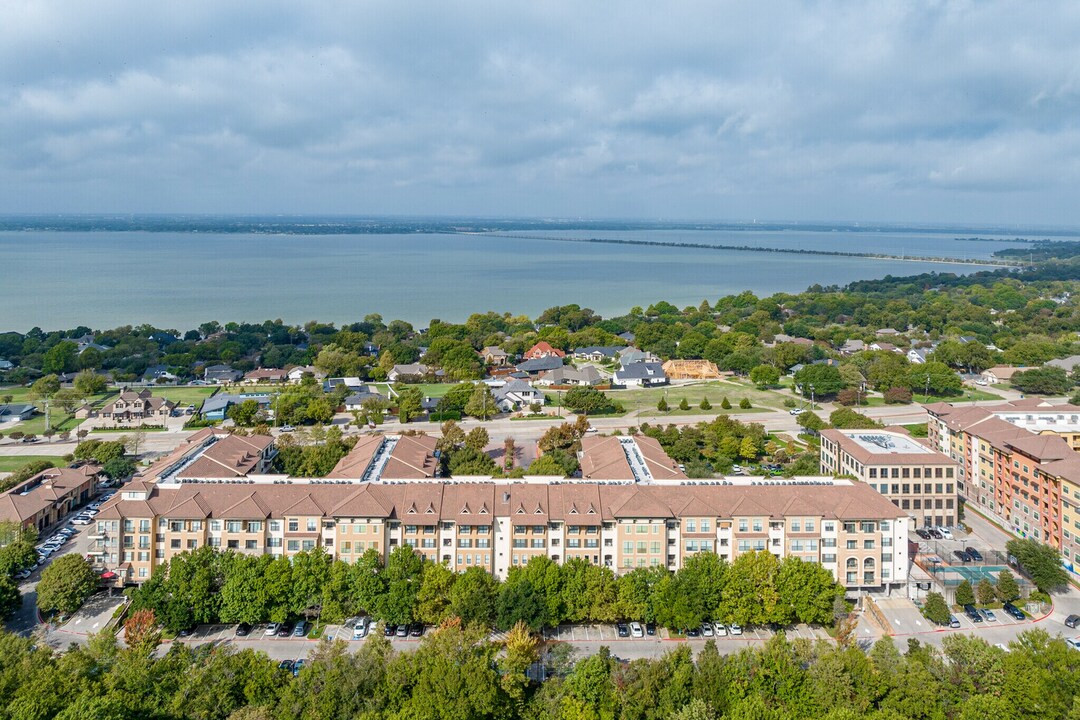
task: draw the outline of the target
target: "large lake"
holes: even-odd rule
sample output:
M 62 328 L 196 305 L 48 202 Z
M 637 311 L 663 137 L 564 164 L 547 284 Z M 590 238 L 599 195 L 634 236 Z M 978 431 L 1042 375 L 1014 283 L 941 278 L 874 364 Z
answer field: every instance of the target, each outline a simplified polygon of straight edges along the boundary
M 983 268 L 973 265 L 745 251 L 567 242 L 543 238 L 602 238 L 978 258 L 988 258 L 995 249 L 1018 245 L 1003 238 L 987 242 L 957 241 L 976 232 L 941 235 L 890 232 L 722 231 L 671 230 L 522 232 L 531 238 L 436 233 L 327 235 L 172 232 L 69 232 L 33 230 L 0 232 L 0 331 L 68 328 L 83 324 L 97 329 L 144 322 L 184 330 L 208 320 L 356 321 L 371 312 L 424 325 L 434 318 L 460 322 L 471 313 L 492 310 L 533 316 L 555 304 L 578 303 L 605 315 L 623 314 L 633 306 L 666 300 L 680 307 L 748 289 L 762 296 L 780 291 L 799 292 L 814 284 L 844 284 L 855 280 L 938 272 L 969 273 Z

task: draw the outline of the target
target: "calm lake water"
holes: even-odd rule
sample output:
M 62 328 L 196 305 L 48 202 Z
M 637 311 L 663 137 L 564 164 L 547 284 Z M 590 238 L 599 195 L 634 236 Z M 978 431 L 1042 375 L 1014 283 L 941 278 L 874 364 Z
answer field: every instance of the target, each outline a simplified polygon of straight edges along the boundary
M 471 313 L 491 310 L 535 315 L 552 305 L 576 303 L 606 315 L 623 314 L 633 306 L 666 300 L 680 307 L 748 289 L 762 296 L 780 291 L 799 292 L 814 284 L 845 284 L 854 280 L 932 272 L 974 273 L 979 266 L 776 253 L 560 242 L 531 231 L 532 239 L 431 233 L 324 235 L 169 232 L 94 232 L 0 231 L 0 330 L 63 329 L 83 324 L 97 329 L 144 322 L 184 331 L 208 320 L 356 321 L 371 312 L 424 325 L 434 318 L 461 322 Z M 552 232 L 557 237 L 596 237 L 725 244 L 988 258 L 994 250 L 1017 244 L 1005 242 L 956 242 L 950 236 L 892 233 L 773 231 L 589 231 Z

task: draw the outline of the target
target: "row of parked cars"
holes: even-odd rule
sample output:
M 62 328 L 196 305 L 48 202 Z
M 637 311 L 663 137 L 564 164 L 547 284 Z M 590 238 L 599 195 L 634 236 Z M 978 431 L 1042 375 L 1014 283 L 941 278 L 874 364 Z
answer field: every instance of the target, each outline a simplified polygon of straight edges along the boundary
M 712 637 L 739 636 L 743 634 L 743 628 L 737 624 L 723 624 L 719 622 L 704 621 L 699 627 L 689 628 L 684 631 L 687 637 Z M 655 636 L 657 631 L 657 624 L 652 622 L 644 623 L 634 622 L 622 622 L 616 623 L 616 631 L 619 638 L 643 638 L 647 636 Z
M 114 493 L 110 491 L 102 495 L 95 501 L 89 504 L 72 518 L 70 522 L 75 525 L 88 525 L 94 521 L 94 518 L 97 514 L 101 505 L 113 497 Z
M 921 538 L 925 540 L 933 539 L 942 540 L 953 540 L 953 535 L 950 529 L 946 527 L 936 527 L 928 526 L 926 527 L 920 527 L 915 530 L 916 534 Z
M 384 636 L 401 638 L 410 637 L 418 638 L 423 636 L 425 629 L 424 623 L 418 623 L 392 625 L 387 623 L 384 627 Z
M 964 613 L 973 623 L 992 622 L 997 622 L 997 617 L 993 610 L 987 608 L 979 609 L 973 605 L 969 604 L 964 606 Z M 1002 611 L 1017 620 L 1022 620 L 1026 617 L 1023 611 L 1010 602 L 1003 603 Z M 962 627 L 959 620 L 955 615 L 950 615 L 949 623 L 949 627 L 954 628 Z
M 978 550 L 973 547 L 967 547 L 962 550 L 956 550 L 952 553 L 963 563 L 972 562 L 981 562 L 984 560 L 984 556 Z

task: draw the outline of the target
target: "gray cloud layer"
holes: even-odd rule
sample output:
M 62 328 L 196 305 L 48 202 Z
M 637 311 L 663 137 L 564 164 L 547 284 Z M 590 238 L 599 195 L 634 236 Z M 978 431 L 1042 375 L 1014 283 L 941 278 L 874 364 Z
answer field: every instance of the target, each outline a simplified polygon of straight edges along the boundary
M 871 3 L 825 2 L 542 3 L 455 2 L 303 2 L 63 3 L 52 0 L 8 0 L 0 29 L 0 212 L 100 211 L 502 215 L 732 219 L 829 219 L 1080 225 L 1080 3 L 977 2 Z

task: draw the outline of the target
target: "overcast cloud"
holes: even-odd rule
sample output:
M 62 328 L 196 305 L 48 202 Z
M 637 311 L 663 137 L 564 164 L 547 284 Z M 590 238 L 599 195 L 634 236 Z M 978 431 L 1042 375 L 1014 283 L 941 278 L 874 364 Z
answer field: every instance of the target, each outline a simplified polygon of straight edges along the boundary
M 1080 225 L 1080 2 L 904 2 L 422 2 L 251 2 L 119 3 L 6 0 L 0 19 L 0 212 L 198 212 L 836 220 Z

